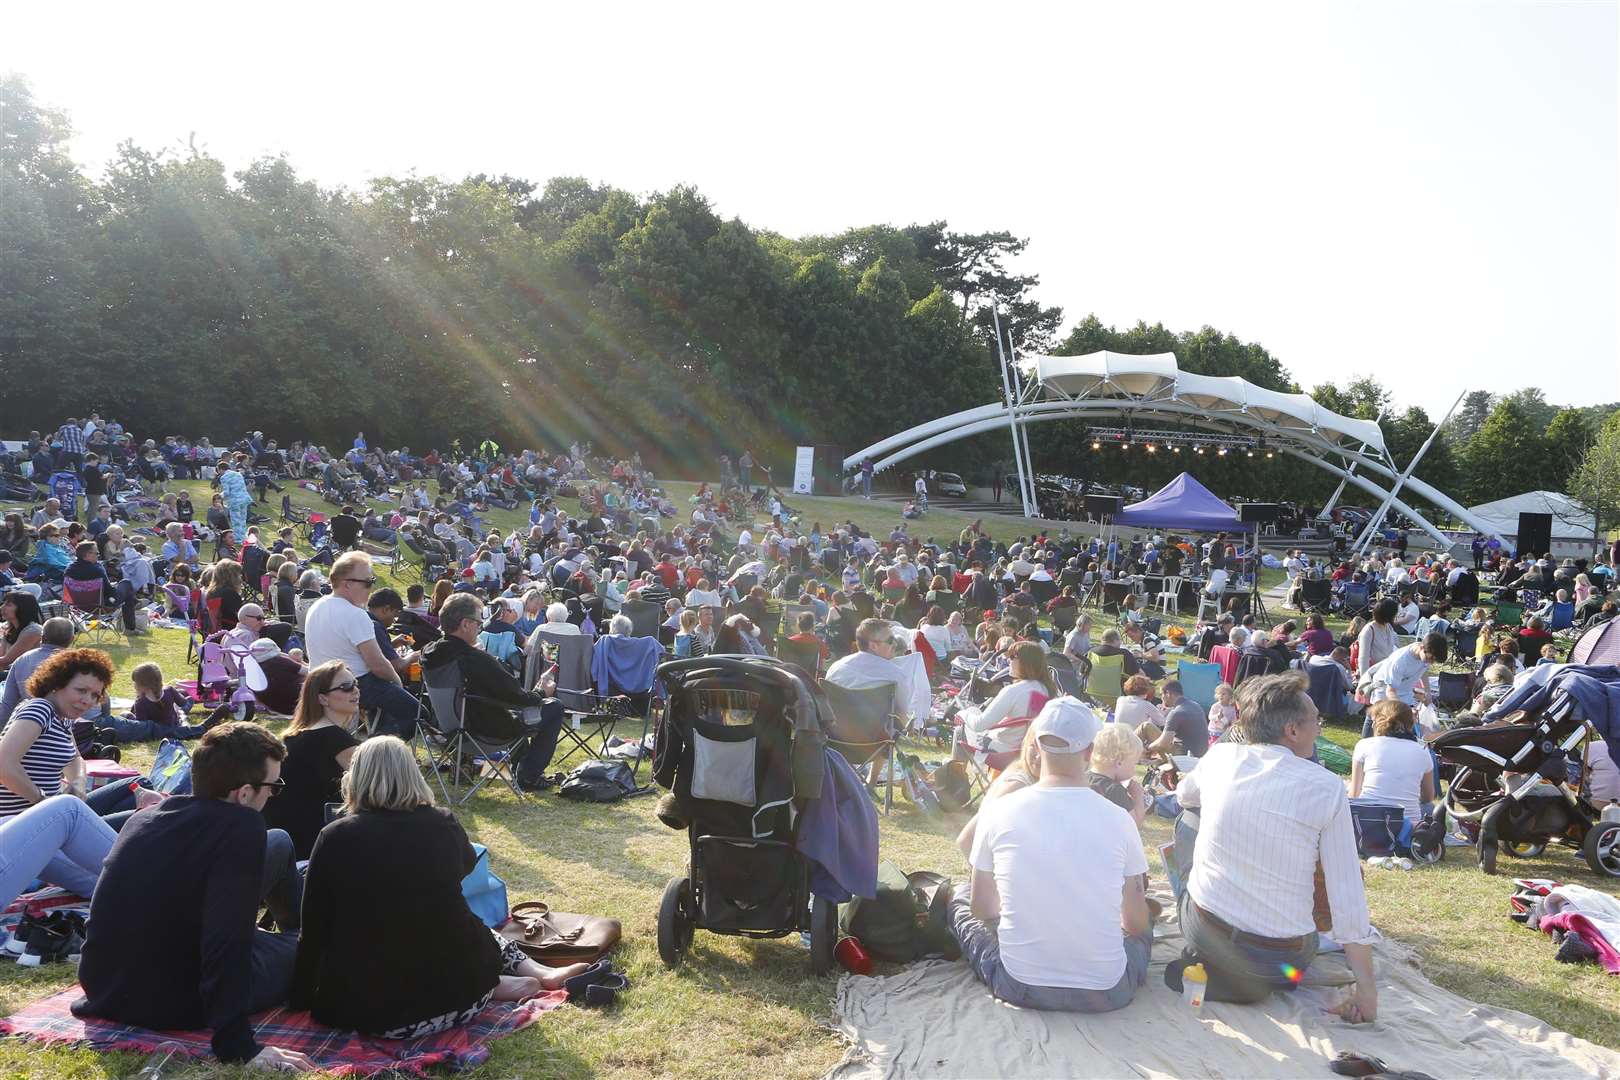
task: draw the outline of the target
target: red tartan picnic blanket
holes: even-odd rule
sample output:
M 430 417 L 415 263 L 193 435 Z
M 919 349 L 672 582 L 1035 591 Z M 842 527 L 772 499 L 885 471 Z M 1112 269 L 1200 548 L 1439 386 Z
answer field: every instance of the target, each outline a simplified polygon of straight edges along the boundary
M 567 993 L 558 989 L 522 1003 L 493 1003 L 471 1022 L 440 1034 L 411 1040 L 381 1040 L 331 1028 L 315 1022 L 308 1012 L 274 1009 L 253 1017 L 255 1036 L 260 1043 L 308 1055 L 319 1068 L 344 1076 L 369 1076 L 389 1069 L 421 1073 L 429 1067 L 443 1065 L 454 1071 L 469 1068 L 489 1058 L 489 1042 L 536 1022 L 543 1014 L 566 1003 Z M 212 1058 L 209 1031 L 160 1032 L 99 1020 L 80 1020 L 69 1009 L 84 994 L 77 984 L 0 1021 L 0 1033 L 56 1044 L 75 1044 L 101 1051 L 155 1052 L 162 1049 L 188 1056 Z

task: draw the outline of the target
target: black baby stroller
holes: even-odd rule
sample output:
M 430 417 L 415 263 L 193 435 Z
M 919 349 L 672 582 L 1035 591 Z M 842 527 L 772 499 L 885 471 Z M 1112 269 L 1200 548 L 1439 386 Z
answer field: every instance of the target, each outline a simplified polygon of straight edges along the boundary
M 659 802 L 659 815 L 669 826 L 687 830 L 690 853 L 688 876 L 673 879 L 666 888 L 659 913 L 657 935 L 659 955 L 667 966 L 678 966 L 691 945 L 695 929 L 736 936 L 773 939 L 808 930 L 813 972 L 830 971 L 838 930 L 837 905 L 810 894 L 810 863 L 798 852 L 796 831 L 803 800 L 818 797 L 824 766 L 823 714 L 826 708 L 813 683 L 794 667 L 770 657 L 711 656 L 663 663 L 657 671 L 669 693 L 668 706 L 657 731 L 653 778 L 672 793 Z
M 1443 762 L 1457 768 L 1432 819 L 1414 829 L 1411 847 L 1416 860 L 1435 863 L 1444 857 L 1447 816 L 1476 846 L 1480 869 L 1494 875 L 1498 848 L 1515 857 L 1532 858 L 1541 854 L 1549 843 L 1557 842 L 1580 850 L 1590 868 L 1599 875 L 1620 878 L 1620 822 L 1604 822 L 1590 799 L 1583 759 L 1584 743 L 1598 736 L 1584 718 L 1576 698 L 1560 690 L 1553 693 L 1544 706 L 1510 722 L 1450 729 L 1434 736 L 1427 742 Z

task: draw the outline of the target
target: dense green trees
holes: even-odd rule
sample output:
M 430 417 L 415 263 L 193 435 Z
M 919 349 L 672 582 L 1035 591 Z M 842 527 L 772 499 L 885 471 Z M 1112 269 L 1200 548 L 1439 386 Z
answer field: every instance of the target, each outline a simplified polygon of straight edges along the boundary
M 1022 352 L 1175 352 L 1183 368 L 1294 392 L 1292 376 L 1265 348 L 1208 327 L 1185 333 L 1143 323 L 1120 331 L 1086 315 L 1058 342 L 1062 311 L 1036 300 L 1037 278 L 1009 268 L 1026 241 L 1007 232 L 957 233 L 944 222 L 856 227 L 837 235 L 792 239 L 720 217 L 700 193 L 685 186 L 643 197 L 577 178 L 384 176 L 359 191 L 322 189 L 276 157 L 234 173 L 195 146 L 157 153 L 126 143 L 94 182 L 67 156 L 68 118 L 36 102 L 21 79 L 1 78 L 0 91 L 0 436 L 98 409 L 147 434 L 182 431 L 226 440 L 247 429 L 347 443 L 356 427 L 382 443 L 423 447 L 494 436 L 504 443 L 559 445 L 586 437 L 605 450 L 637 450 L 665 472 L 709 470 L 715 454 L 748 446 L 781 462 L 800 441 L 856 447 L 924 420 L 1000 398 L 990 306 Z M 1558 410 L 1532 390 L 1502 400 L 1475 393 L 1418 471 L 1443 488 L 1491 497 L 1533 486 L 1562 486 L 1607 412 Z M 1095 457 L 1081 424 L 1032 425 L 1032 450 L 1039 469 L 1153 486 L 1190 461 Z M 1333 478 L 1265 455 L 1197 458 L 1199 476 L 1233 497 L 1322 499 Z M 1399 412 L 1386 388 L 1367 378 L 1312 391 L 1330 408 L 1382 421 L 1402 465 L 1429 434 L 1430 418 L 1416 407 Z M 942 448 L 915 464 L 962 470 L 982 478 L 1011 455 L 1005 432 Z

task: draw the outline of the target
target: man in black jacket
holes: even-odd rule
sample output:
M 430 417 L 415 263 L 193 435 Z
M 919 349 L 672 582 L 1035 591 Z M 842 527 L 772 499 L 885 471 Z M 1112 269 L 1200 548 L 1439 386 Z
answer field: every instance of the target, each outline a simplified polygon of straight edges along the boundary
M 545 785 L 544 773 L 554 754 L 565 713 L 562 703 L 545 695 L 554 691 L 554 681 L 543 682 L 539 691 L 528 691 L 498 659 L 477 647 L 483 606 L 476 596 L 460 593 L 447 600 L 440 612 L 440 628 L 445 637 L 429 645 L 422 655 L 425 672 L 434 672 L 452 664 L 459 665 L 463 687 L 468 697 L 464 707 L 464 724 L 471 734 L 506 740 L 526 733 L 530 740 L 517 764 L 516 781 L 526 791 L 541 790 Z
M 212 1050 L 221 1061 L 293 1069 L 314 1068 L 305 1055 L 257 1044 L 249 1016 L 285 1002 L 293 978 L 303 881 L 294 864 L 292 842 L 283 830 L 266 830 L 260 811 L 278 789 L 285 749 L 280 740 L 256 723 L 225 723 L 205 733 L 191 760 L 193 795 L 172 797 L 131 817 L 105 860 L 95 891 L 78 976 L 86 995 L 72 1006 L 73 1013 L 156 1030 L 213 1029 Z M 267 905 L 281 932 L 269 934 L 254 927 L 261 902 Z

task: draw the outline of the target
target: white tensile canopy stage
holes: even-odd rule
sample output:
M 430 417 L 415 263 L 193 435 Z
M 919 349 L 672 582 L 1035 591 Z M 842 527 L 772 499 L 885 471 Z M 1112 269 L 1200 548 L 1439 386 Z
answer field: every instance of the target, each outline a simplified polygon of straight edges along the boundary
M 1399 496 L 1409 489 L 1477 531 L 1497 536 L 1489 523 L 1411 473 L 1423 451 L 1402 469 L 1391 458 L 1377 422 L 1335 414 L 1304 394 L 1286 394 L 1260 387 L 1239 377 L 1216 377 L 1181 371 L 1173 354 L 1127 355 L 1104 351 L 1078 356 L 1023 356 L 1002 368 L 1003 400 L 925 422 L 854 452 L 843 461 L 847 472 L 869 457 L 880 471 L 941 445 L 1005 427 L 1012 433 L 1026 516 L 1037 516 L 1025 428 L 1032 423 L 1055 420 L 1119 418 L 1171 422 L 1186 430 L 1263 439 L 1268 449 L 1303 460 L 1340 478 L 1340 490 L 1351 484 L 1377 499 L 1380 509 L 1356 546 L 1365 546 L 1388 510 L 1395 509 L 1416 523 L 1442 547 L 1449 549 L 1454 541 Z

